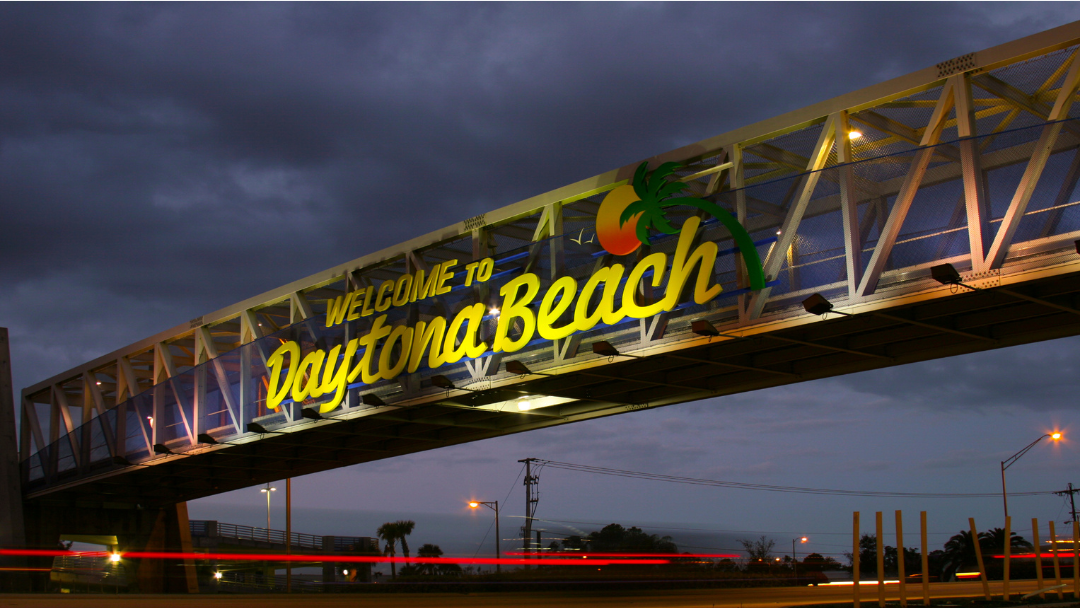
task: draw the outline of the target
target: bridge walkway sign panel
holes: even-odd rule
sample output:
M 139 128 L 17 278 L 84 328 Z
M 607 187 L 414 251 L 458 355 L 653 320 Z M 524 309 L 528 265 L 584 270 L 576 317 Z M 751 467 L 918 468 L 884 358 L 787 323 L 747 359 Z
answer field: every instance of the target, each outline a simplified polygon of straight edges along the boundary
M 20 457 L 26 498 L 101 504 L 167 504 L 330 468 L 607 415 L 1080 333 L 1080 195 L 1079 22 L 932 67 L 654 157 L 488 213 L 344 264 L 183 324 L 29 387 L 22 392 Z M 842 314 L 823 319 L 807 313 L 801 303 L 817 293 Z M 937 282 L 930 271 L 947 263 L 971 289 Z

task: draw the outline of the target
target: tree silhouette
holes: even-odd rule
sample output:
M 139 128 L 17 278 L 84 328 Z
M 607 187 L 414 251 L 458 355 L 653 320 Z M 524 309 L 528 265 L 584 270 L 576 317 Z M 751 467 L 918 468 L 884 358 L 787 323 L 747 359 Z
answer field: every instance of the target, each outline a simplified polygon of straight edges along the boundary
M 744 540 L 738 541 L 747 553 L 748 557 L 751 562 L 764 562 L 769 561 L 772 555 L 771 553 L 775 545 L 775 541 L 763 535 L 756 541 Z
M 1005 548 L 1005 530 L 1002 528 L 994 528 L 980 534 L 980 546 L 984 553 L 1003 553 Z M 1013 553 L 1032 549 L 1031 543 L 1014 532 L 1010 532 L 1010 546 Z
M 877 541 L 876 536 L 868 534 L 864 534 L 860 537 L 859 546 L 859 551 L 860 573 L 865 575 L 876 574 L 877 570 L 876 552 L 877 550 Z M 851 566 L 854 566 L 854 554 L 845 551 L 844 556 L 848 559 Z
M 661 537 L 655 534 L 648 534 L 636 527 L 627 528 L 615 523 L 606 526 L 599 531 L 590 533 L 585 540 L 589 551 L 600 552 L 629 553 L 678 553 L 677 547 L 669 536 Z
M 943 577 L 951 575 L 962 569 L 974 568 L 977 564 L 977 558 L 970 531 L 961 531 L 949 539 L 944 546 L 943 559 L 941 570 Z M 1001 528 L 994 528 L 979 534 L 979 543 L 981 552 L 984 556 L 1003 553 L 1005 545 L 1005 531 Z M 1010 535 L 1010 545 L 1014 553 L 1032 549 L 1032 544 L 1012 531 Z
M 421 574 L 430 576 L 443 575 L 459 575 L 463 573 L 460 565 L 444 563 L 440 564 L 422 563 L 411 568 L 411 571 Z M 419 548 L 417 555 L 422 558 L 437 558 L 442 556 L 443 552 L 439 546 L 427 543 Z M 403 568 L 403 575 L 406 571 Z
M 397 529 L 397 538 L 400 542 L 402 546 L 402 550 L 406 565 L 407 567 L 410 555 L 406 537 L 412 532 L 416 525 L 414 521 L 410 520 L 399 520 L 393 524 Z
M 418 551 L 418 557 L 423 558 L 437 558 L 442 556 L 443 552 L 439 546 L 428 543 L 421 546 Z M 435 575 L 438 569 L 436 564 L 428 563 L 422 563 L 417 565 L 417 571 L 422 574 L 431 575 Z
M 387 522 L 380 526 L 377 531 L 377 536 L 386 543 L 383 552 L 385 556 L 396 557 L 396 547 L 395 547 L 399 529 L 395 523 Z M 392 579 L 396 579 L 396 562 L 391 561 Z

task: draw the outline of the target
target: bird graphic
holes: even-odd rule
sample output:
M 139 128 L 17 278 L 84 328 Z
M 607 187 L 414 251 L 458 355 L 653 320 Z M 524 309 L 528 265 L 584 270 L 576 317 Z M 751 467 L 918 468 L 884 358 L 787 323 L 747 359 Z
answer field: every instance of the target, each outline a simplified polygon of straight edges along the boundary
M 584 229 L 579 232 L 579 236 L 576 238 L 571 238 L 570 240 L 580 245 L 592 243 L 596 237 L 595 232 L 591 238 L 587 241 L 582 242 L 582 240 Z

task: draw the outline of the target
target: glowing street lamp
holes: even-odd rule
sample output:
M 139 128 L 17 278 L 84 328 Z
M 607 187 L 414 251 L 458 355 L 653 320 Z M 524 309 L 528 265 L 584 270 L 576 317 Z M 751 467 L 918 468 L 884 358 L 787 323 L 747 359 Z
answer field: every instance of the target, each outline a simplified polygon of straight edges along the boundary
M 118 552 L 114 552 L 110 554 L 109 558 L 110 562 L 115 563 L 119 563 L 121 560 L 121 556 Z
M 259 490 L 266 495 L 267 519 L 266 530 L 267 528 L 267 540 L 270 541 L 270 531 L 271 521 L 270 514 L 271 492 L 276 491 L 276 487 L 271 487 L 268 481 L 265 488 Z
M 1045 438 L 1049 438 L 1053 441 L 1058 441 L 1063 437 L 1062 433 L 1058 431 L 1044 434 L 1015 454 L 1009 458 L 1001 462 L 1002 492 L 1003 496 L 1004 513 L 1006 518 L 1009 516 L 1008 511 L 1005 475 L 1005 470 L 1007 469 L 1037 444 Z
M 500 551 L 501 538 L 499 526 L 499 514 L 498 501 L 493 501 L 489 502 L 483 501 L 471 501 L 467 503 L 470 508 L 475 509 L 481 506 L 485 506 L 494 510 L 495 514 L 496 538 L 496 559 L 501 558 L 501 549 Z M 496 566 L 497 572 L 501 572 L 501 566 L 497 561 Z

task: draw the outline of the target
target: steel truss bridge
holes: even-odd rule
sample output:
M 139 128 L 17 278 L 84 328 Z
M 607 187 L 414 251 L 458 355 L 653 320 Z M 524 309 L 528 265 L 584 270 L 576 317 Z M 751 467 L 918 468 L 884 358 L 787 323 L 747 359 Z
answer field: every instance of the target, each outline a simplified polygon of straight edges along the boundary
M 676 173 L 693 194 L 730 210 L 756 240 L 770 287 L 749 292 L 737 254 L 719 256 L 713 277 L 726 291 L 703 306 L 690 301 L 669 312 L 532 344 L 513 354 L 494 353 L 369 384 L 354 383 L 337 409 L 319 414 L 320 399 L 266 409 L 267 356 L 285 340 L 299 341 L 304 351 L 332 346 L 369 330 L 370 317 L 326 328 L 326 301 L 450 260 L 465 262 L 492 257 L 493 281 L 391 310 L 390 323 L 414 322 L 492 299 L 500 279 L 525 271 L 540 274 L 546 286 L 558 276 L 582 277 L 615 260 L 595 243 L 595 216 L 604 194 L 631 178 L 636 163 L 499 209 L 346 263 L 180 325 L 31 386 L 22 392 L 20 456 L 23 494 L 28 503 L 58 506 L 166 505 L 288 477 L 491 437 L 643 409 L 1080 333 L 1080 196 L 1080 127 L 1078 103 L 1080 28 L 1079 22 L 940 64 L 648 159 L 652 168 L 668 160 L 684 164 Z M 931 278 L 930 267 L 952 264 L 975 290 L 944 285 Z M 848 316 L 807 314 L 801 302 L 817 292 Z M 696 238 L 732 248 L 730 234 L 717 222 L 703 222 Z M 693 332 L 693 321 L 707 321 L 720 335 Z M 672 251 L 674 238 L 654 240 L 651 251 Z M 509 361 L 521 362 L 531 374 L 507 372 Z M 638 292 L 647 301 L 654 296 L 646 280 Z M 650 250 L 646 248 L 622 261 L 629 266 Z

